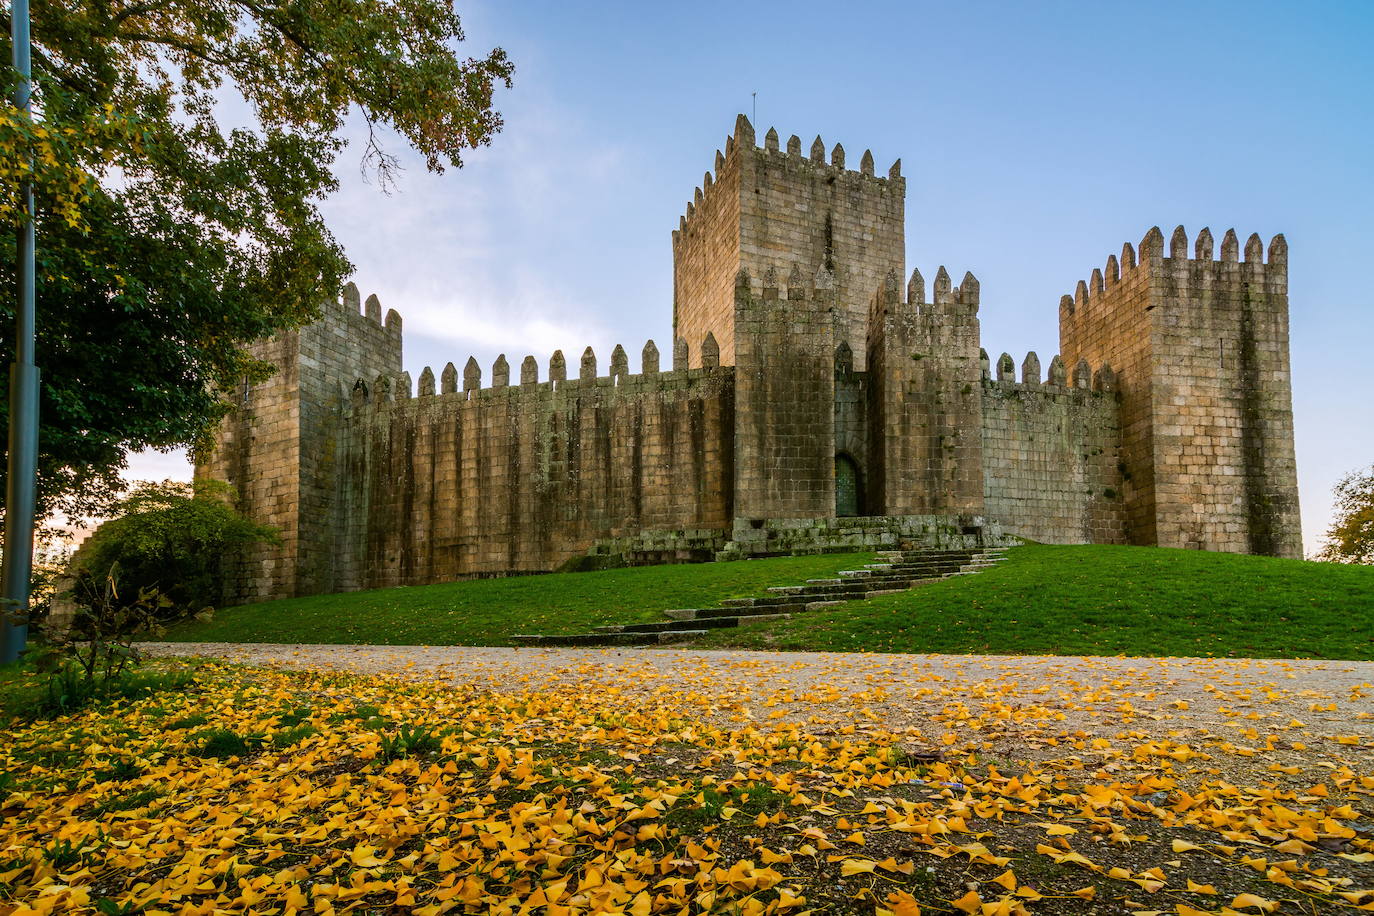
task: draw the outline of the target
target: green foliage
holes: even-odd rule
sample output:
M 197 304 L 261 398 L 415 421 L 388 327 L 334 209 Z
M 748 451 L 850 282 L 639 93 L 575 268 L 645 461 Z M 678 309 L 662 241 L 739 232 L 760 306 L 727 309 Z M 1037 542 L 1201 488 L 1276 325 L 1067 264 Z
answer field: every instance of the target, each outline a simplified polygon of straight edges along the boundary
M 461 152 L 489 143 L 502 124 L 492 105 L 495 86 L 509 83 L 513 67 L 499 48 L 479 58 L 459 58 L 453 48 L 464 37 L 457 14 L 442 0 L 305 0 L 288 4 L 173 0 L 54 3 L 36 0 L 33 7 L 35 119 L 11 110 L 0 115 L 0 225 L 12 228 L 21 218 L 15 191 L 21 180 L 34 181 L 38 204 L 38 360 L 44 371 L 40 465 L 40 516 L 56 508 L 78 517 L 103 510 L 117 493 L 126 449 L 203 444 L 226 407 L 221 394 L 263 377 L 268 368 L 244 354 L 244 343 L 311 321 L 322 299 L 337 293 L 351 266 L 321 219 L 318 202 L 337 187 L 333 164 L 342 150 L 344 118 L 357 111 L 369 129 L 361 164 L 384 184 L 393 181 L 398 164 L 379 139 L 389 131 L 421 153 L 432 171 L 461 165 Z M 14 245 L 0 245 L 0 288 L 14 288 Z M 12 320 L 11 300 L 0 300 L 0 325 Z M 0 341 L 0 362 L 11 360 L 11 340 Z M 0 379 L 0 419 L 6 422 L 7 398 Z M 240 125 L 230 130 L 219 121 L 225 111 Z
M 164 727 L 168 730 L 181 730 L 198 727 L 207 724 L 209 720 L 207 716 L 203 714 L 198 713 L 193 715 L 178 718 L 166 723 Z
M 157 590 L 166 602 L 159 619 L 165 620 L 218 604 L 222 590 L 224 557 L 251 543 L 277 541 L 275 531 L 239 515 L 231 504 L 232 490 L 220 481 L 201 480 L 191 484 L 170 481 L 141 484 L 115 506 L 118 516 L 99 526 L 77 557 L 80 570 L 108 570 L 118 565 L 123 589 Z
M 93 813 L 97 816 L 115 812 L 136 810 L 147 807 L 163 795 L 163 790 L 152 786 L 111 796 L 104 799 L 95 806 Z
M 46 641 L 32 645 L 20 663 L 0 668 L 0 716 L 34 718 L 66 714 L 95 702 L 140 698 L 157 691 L 184 688 L 194 680 L 189 668 L 169 672 L 157 669 L 139 670 L 143 658 L 134 641 L 154 627 L 167 602 L 155 591 L 145 589 L 131 596 L 121 597 L 115 567 L 102 578 L 79 570 L 73 587 L 77 610 L 71 628 L 64 633 L 50 632 Z
M 1334 519 L 1326 534 L 1325 542 L 1315 559 L 1337 562 L 1369 565 L 1374 563 L 1374 464 L 1365 470 L 1348 473 L 1334 488 Z
M 799 583 L 809 578 L 828 577 L 871 560 L 871 554 L 834 554 L 714 563 L 625 568 L 595 572 L 563 573 L 450 583 L 288 599 L 219 610 L 211 620 L 186 620 L 169 627 L 163 639 L 199 642 L 346 643 L 402 645 L 511 645 L 512 634 L 585 632 L 596 625 L 660 621 L 665 609 L 715 606 L 723 598 L 763 594 L 768 586 Z
M 77 866 L 88 864 L 94 861 L 97 851 L 94 846 L 81 843 L 75 843 L 66 839 L 58 839 L 40 850 L 42 858 L 55 869 L 59 871 L 66 871 Z
M 703 648 L 734 647 L 805 651 L 1239 657 L 1374 659 L 1374 569 L 1264 557 L 1146 547 L 1029 545 L 1010 550 L 1004 563 L 982 572 L 771 624 L 751 624 L 714 633 L 697 642 Z

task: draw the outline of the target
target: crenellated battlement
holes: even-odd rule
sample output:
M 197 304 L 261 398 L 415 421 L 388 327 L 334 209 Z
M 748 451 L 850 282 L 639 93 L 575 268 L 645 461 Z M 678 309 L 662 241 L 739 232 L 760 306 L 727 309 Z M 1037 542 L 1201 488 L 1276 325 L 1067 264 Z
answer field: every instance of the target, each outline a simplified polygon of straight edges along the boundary
M 981 290 L 980 283 L 971 271 L 967 271 L 958 286 L 953 285 L 951 275 L 942 264 L 937 270 L 931 289 L 931 298 L 927 299 L 924 279 L 918 268 L 912 270 L 904 291 L 905 299 L 896 273 L 890 273 L 873 298 L 871 309 L 876 313 L 886 314 L 902 307 L 909 307 L 912 314 L 925 315 L 961 313 L 969 317 L 976 316 L 980 303 Z
M 847 168 L 847 154 L 842 144 L 836 142 L 827 156 L 825 143 L 819 135 L 813 139 L 808 155 L 802 154 L 802 142 L 797 135 L 791 135 L 784 149 L 780 147 L 778 131 L 770 126 L 761 148 L 757 144 L 753 126 L 742 113 L 737 118 L 734 132 L 725 140 L 724 151 L 716 150 L 713 168 L 704 173 L 701 183 L 696 187 L 671 237 L 675 251 L 700 209 L 717 194 L 738 193 L 738 188 L 723 180 L 728 169 L 738 170 L 738 157 L 746 155 L 760 155 L 785 168 L 799 170 L 829 182 L 839 182 L 846 187 L 872 187 L 889 194 L 905 195 L 905 182 L 901 172 L 901 159 L 894 160 L 884 177 L 875 174 L 875 161 L 870 149 L 864 149 L 857 171 Z
M 512 384 L 509 363 L 502 353 L 493 363 L 490 383 L 484 386 L 482 370 L 474 357 L 469 357 L 463 370 L 461 390 L 458 371 L 454 363 L 448 362 L 441 371 L 437 388 L 433 369 L 427 366 L 420 373 L 417 385 L 413 385 L 410 372 L 384 373 L 371 378 L 356 378 L 347 397 L 353 408 L 432 398 L 439 402 L 478 400 L 531 392 L 548 392 L 595 388 L 633 388 L 637 390 L 686 386 L 695 381 L 720 375 L 718 351 L 713 337 L 709 334 L 699 347 L 706 365 L 699 370 L 680 367 L 665 371 L 660 369 L 659 352 L 654 340 L 647 341 L 641 351 L 639 373 L 630 373 L 626 351 L 618 344 L 613 351 L 609 374 L 599 375 L 597 357 L 592 347 L 584 349 L 577 378 L 567 379 L 565 358 L 561 350 L 555 351 L 548 360 L 548 378 L 540 381 L 538 362 L 532 354 L 524 357 L 518 382 Z M 689 349 L 686 341 L 679 341 L 679 353 Z
M 1135 247 L 1128 241 L 1123 245 L 1119 259 L 1115 254 L 1108 256 L 1104 268 L 1095 268 L 1087 280 L 1079 280 L 1073 293 L 1062 295 L 1060 302 L 1061 320 L 1080 321 L 1117 286 L 1134 282 L 1141 271 L 1148 275 L 1151 270 L 1190 270 L 1196 273 L 1206 273 L 1213 282 L 1260 282 L 1269 287 L 1286 291 L 1288 258 L 1287 239 L 1280 233 L 1269 241 L 1267 260 L 1264 243 L 1257 232 L 1249 236 L 1242 251 L 1236 231 L 1228 228 L 1222 239 L 1219 256 L 1214 258 L 1214 238 L 1209 228 L 1203 228 L 1197 236 L 1190 256 L 1188 235 L 1181 224 L 1171 234 L 1166 250 L 1163 233 L 1158 226 L 1152 227 Z
M 355 283 L 349 282 L 344 287 L 339 300 L 327 300 L 323 309 L 327 316 L 348 316 L 359 317 L 382 329 L 398 338 L 402 335 L 402 318 L 395 309 L 388 309 L 383 319 L 381 302 L 376 294 L 370 294 L 365 301 L 361 300 L 360 292 Z M 352 327 L 367 327 L 357 322 L 350 322 Z
M 1042 380 L 1040 359 L 1035 351 L 1029 351 L 1020 366 L 1020 378 L 1017 377 L 1017 366 L 1011 354 L 1003 352 L 994 365 L 990 363 L 987 350 L 980 350 L 981 376 L 986 390 L 996 389 L 1004 394 L 1020 392 L 1042 392 L 1049 395 L 1072 392 L 1090 392 L 1100 394 L 1114 394 L 1117 389 L 1116 374 L 1108 362 L 1094 369 L 1086 359 L 1079 359 L 1070 372 L 1061 355 L 1055 355 L 1051 360 L 1046 377 Z

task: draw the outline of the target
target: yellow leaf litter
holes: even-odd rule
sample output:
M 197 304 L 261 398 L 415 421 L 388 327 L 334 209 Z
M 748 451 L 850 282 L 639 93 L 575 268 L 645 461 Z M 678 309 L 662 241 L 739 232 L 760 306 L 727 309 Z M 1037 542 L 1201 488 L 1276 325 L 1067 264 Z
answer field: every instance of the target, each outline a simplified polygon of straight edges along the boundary
M 1045 688 L 1022 684 L 1009 662 L 1003 676 L 959 679 L 937 671 L 907 696 L 895 696 L 880 673 L 855 689 L 789 678 L 783 658 L 738 669 L 760 677 L 647 679 L 634 664 L 504 687 L 322 672 L 201 666 L 194 687 L 42 721 L 8 723 L 0 758 L 5 777 L 0 835 L 0 910 L 16 915 L 120 911 L 155 914 L 306 913 L 684 914 L 689 913 L 1073 913 L 1091 901 L 1104 912 L 1223 913 L 1374 911 L 1374 778 L 1367 741 L 1303 725 L 1302 743 L 1288 738 L 1294 703 L 1367 702 L 1363 687 L 1350 697 L 1298 696 L 1269 678 L 1219 680 L 1213 709 L 1235 728 L 1143 727 L 1150 715 L 1192 715 L 1148 667 L 1138 677 L 1116 665 Z M 858 711 L 896 703 L 922 710 L 916 720 L 870 719 Z M 847 663 L 879 672 L 892 661 L 852 655 Z M 759 702 L 786 712 L 776 719 L 753 713 Z

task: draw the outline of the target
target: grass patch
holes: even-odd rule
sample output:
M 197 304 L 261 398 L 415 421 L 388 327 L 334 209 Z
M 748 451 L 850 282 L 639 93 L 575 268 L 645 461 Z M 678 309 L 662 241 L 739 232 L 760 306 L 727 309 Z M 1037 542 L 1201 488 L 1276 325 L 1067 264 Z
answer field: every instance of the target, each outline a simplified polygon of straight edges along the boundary
M 1374 568 L 1218 553 L 1142 547 L 1029 545 L 1011 550 L 1003 563 L 984 572 L 770 624 L 753 624 L 714 633 L 695 644 L 704 647 L 890 652 L 1233 657 L 1299 657 L 1374 660 Z
M 723 598 L 762 595 L 769 586 L 799 583 L 808 578 L 827 577 L 870 560 L 871 554 L 857 553 L 632 568 L 469 581 L 279 600 L 220 610 L 208 621 L 186 621 L 171 628 L 163 639 L 192 642 L 303 643 L 406 645 L 510 645 L 514 633 L 581 633 L 601 624 L 659 621 L 665 609 L 715 606 Z
M 381 734 L 379 757 L 385 761 L 389 761 L 436 753 L 442 745 L 442 737 L 432 729 L 424 727 L 414 727 L 404 723 L 395 734 Z
M 134 791 L 115 795 L 105 799 L 95 806 L 94 812 L 97 817 L 116 812 L 136 810 L 148 807 L 163 795 L 162 790 L 156 787 L 147 787 Z
M 290 747 L 310 737 L 320 733 L 319 729 L 309 724 L 300 724 L 274 733 L 272 737 L 273 747 L 280 750 Z
M 72 664 L 55 671 L 39 672 L 29 660 L 0 666 L 0 719 L 43 719 L 70 713 L 91 705 L 103 705 L 118 701 L 139 701 L 159 692 L 183 690 L 195 682 L 195 665 L 170 667 L 154 664 L 127 670 L 115 678 L 86 683 Z
M 218 728 L 205 731 L 194 736 L 197 745 L 196 751 L 200 756 L 221 758 L 244 757 L 262 748 L 266 743 L 266 737 L 258 733 L 240 734 L 228 728 Z

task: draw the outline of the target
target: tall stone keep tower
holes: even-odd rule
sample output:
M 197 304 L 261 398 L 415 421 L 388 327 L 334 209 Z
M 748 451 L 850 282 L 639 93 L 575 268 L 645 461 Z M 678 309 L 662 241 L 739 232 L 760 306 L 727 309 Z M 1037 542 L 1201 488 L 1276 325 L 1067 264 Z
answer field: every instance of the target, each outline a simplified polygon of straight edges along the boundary
M 858 171 L 847 171 L 845 150 L 837 143 L 828 155 L 818 136 L 805 156 L 796 135 L 780 150 L 777 132 L 770 129 L 761 148 L 757 146 L 753 125 L 741 114 L 723 152 L 717 151 L 714 172 L 707 172 L 673 235 L 674 273 L 674 335 L 692 344 L 692 367 L 700 366 L 696 345 L 710 333 L 719 344 L 722 365 L 735 365 L 735 279 L 741 268 L 757 279 L 772 271 L 784 278 L 799 264 L 808 278 L 823 269 L 834 276 L 835 339 L 849 343 L 858 371 L 865 368 L 868 308 L 874 292 L 889 274 L 904 275 L 904 184 L 898 160 L 885 178 L 875 176 L 872 154 L 865 150 Z
M 1157 227 L 1147 233 L 1136 252 L 1127 242 L 1118 261 L 1115 255 L 1060 303 L 1061 353 L 1069 366 L 1084 358 L 1092 365 L 1110 364 L 1117 372 L 1121 394 L 1124 494 L 1130 543 L 1295 557 L 1301 557 L 1289 356 L 1286 240 L 1279 234 L 1269 243 L 1267 263 L 1259 235 L 1250 235 L 1241 261 L 1239 241 L 1232 229 L 1222 239 L 1219 261 L 1214 259 L 1212 234 L 1202 229 L 1190 259 L 1186 233 L 1181 225 L 1173 232 L 1166 254 L 1163 235 Z
M 297 331 L 289 332 L 252 345 L 251 354 L 276 366 L 276 373 L 259 385 L 244 387 L 232 412 L 222 421 L 213 454 L 196 466 L 196 476 L 227 480 L 239 495 L 239 509 L 253 519 L 276 528 L 282 541 L 279 545 L 259 545 L 238 560 L 238 567 L 230 577 L 228 600 L 276 598 L 338 591 L 334 566 L 336 533 L 342 528 L 337 439 L 340 408 L 349 395 L 341 380 L 397 375 L 401 370 L 402 332 L 400 316 L 392 309 L 383 320 L 379 299 L 370 295 L 363 306 L 356 286 L 349 283 L 341 301 L 325 303 L 322 319 Z

